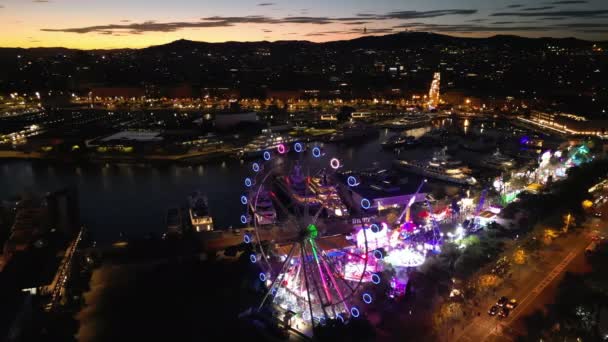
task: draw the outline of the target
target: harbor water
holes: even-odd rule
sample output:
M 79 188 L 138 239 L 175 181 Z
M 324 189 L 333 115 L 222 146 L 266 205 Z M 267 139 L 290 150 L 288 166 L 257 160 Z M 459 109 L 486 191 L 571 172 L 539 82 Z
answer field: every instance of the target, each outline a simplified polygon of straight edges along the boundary
M 43 161 L 3 161 L 0 165 L 0 199 L 8 199 L 24 193 L 42 194 L 66 186 L 76 186 L 78 190 L 82 222 L 86 225 L 100 244 L 114 241 L 122 232 L 129 236 L 142 236 L 148 233 L 159 235 L 166 231 L 165 218 L 168 207 L 186 206 L 186 196 L 199 189 L 207 195 L 216 230 L 241 226 L 239 220 L 243 207 L 239 200 L 244 191 L 243 179 L 251 174 L 251 161 L 242 161 L 235 158 L 229 158 L 225 160 L 190 166 L 181 165 L 161 166 L 146 164 L 66 164 Z M 379 136 L 352 144 L 323 144 L 324 158 L 337 157 L 346 169 L 360 169 L 374 167 L 389 167 L 396 156 L 395 151 L 382 149 L 380 143 L 398 132 L 381 129 Z M 422 159 L 429 158 L 437 147 L 418 146 L 401 152 L 400 158 Z M 432 126 L 409 130 L 403 133 L 418 137 L 429 131 Z M 292 151 L 288 158 L 299 158 Z M 436 125 L 457 125 L 451 122 Z M 459 122 L 458 127 L 465 129 Z

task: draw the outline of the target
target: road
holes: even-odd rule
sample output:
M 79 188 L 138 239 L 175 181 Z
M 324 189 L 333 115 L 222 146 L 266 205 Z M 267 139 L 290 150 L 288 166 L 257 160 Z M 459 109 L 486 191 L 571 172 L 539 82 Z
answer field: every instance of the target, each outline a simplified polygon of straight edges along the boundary
M 59 303 L 64 292 L 71 268 L 73 257 L 83 236 L 84 231 L 84 227 L 82 227 L 78 234 L 70 244 L 66 250 L 63 258 L 59 266 L 55 276 L 51 284 L 46 287 L 50 290 L 50 298 L 45 308 L 47 312 L 53 311 Z
M 522 319 L 537 309 L 541 308 L 553 298 L 552 294 L 566 270 L 573 271 L 580 271 L 584 261 L 584 250 L 591 242 L 591 232 L 602 227 L 601 232 L 606 233 L 606 225 L 601 223 L 596 219 L 585 226 L 584 230 L 556 239 L 553 244 L 543 249 L 537 258 L 526 265 L 514 268 L 512 277 L 505 282 L 494 295 L 487 296 L 475 310 L 474 317 L 470 319 L 461 327 L 456 327 L 452 335 L 447 338 L 451 341 L 471 342 L 490 341 L 512 341 L 515 337 L 523 332 L 523 324 Z M 519 304 L 506 319 L 489 316 L 486 312 L 501 295 L 517 299 Z

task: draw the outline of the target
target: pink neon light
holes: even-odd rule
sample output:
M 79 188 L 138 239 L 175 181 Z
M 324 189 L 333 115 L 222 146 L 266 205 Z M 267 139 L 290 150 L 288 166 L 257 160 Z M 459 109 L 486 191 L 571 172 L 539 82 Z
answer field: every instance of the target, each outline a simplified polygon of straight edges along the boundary
M 336 158 L 334 158 L 330 160 L 330 166 L 334 169 L 338 169 L 340 166 L 340 161 Z
M 284 154 L 286 151 L 285 145 L 284 144 L 280 144 L 277 146 L 277 150 L 280 154 Z
M 331 295 L 327 286 L 327 283 L 325 279 L 321 265 L 319 261 L 319 258 L 316 250 L 314 241 L 311 240 L 311 246 L 313 253 L 315 259 L 318 267 L 320 276 L 324 290 L 325 293 L 330 303 L 331 301 Z

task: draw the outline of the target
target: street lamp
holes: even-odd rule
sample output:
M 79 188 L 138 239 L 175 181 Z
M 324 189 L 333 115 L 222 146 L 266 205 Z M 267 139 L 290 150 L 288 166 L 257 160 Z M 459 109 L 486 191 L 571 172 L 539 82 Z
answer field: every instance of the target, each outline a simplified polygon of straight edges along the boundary
M 567 217 L 566 215 L 566 225 L 564 229 L 565 232 L 568 232 L 569 227 L 571 220 L 572 216 L 571 213 L 568 213 Z

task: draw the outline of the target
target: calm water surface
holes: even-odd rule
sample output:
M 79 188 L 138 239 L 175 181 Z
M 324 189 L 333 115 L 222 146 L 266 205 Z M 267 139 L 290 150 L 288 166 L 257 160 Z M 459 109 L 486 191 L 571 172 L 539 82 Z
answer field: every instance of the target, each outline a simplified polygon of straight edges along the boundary
M 199 189 L 208 195 L 210 209 L 218 230 L 231 226 L 238 227 L 242 208 L 239 199 L 244 190 L 243 179 L 250 174 L 251 163 L 233 159 L 196 166 L 162 166 L 127 164 L 122 165 L 102 164 L 89 164 L 79 165 L 50 163 L 39 161 L 12 161 L 0 163 L 0 200 L 26 192 L 41 193 L 55 190 L 61 187 L 74 185 L 78 187 L 82 220 L 100 243 L 112 242 L 122 231 L 129 235 L 140 235 L 150 232 L 159 234 L 165 231 L 165 216 L 167 208 L 186 205 L 187 194 Z M 382 150 L 379 143 L 395 133 L 382 129 L 379 137 L 356 145 L 337 145 L 325 144 L 326 162 L 332 157 L 339 157 L 346 168 L 367 168 L 376 165 L 383 167 L 388 166 L 395 157 L 394 152 Z M 430 148 L 417 148 L 404 152 L 409 158 L 426 158 L 433 152 Z M 427 127 L 408 131 L 409 135 L 419 136 L 431 129 Z M 293 154 L 288 158 L 297 158 Z

